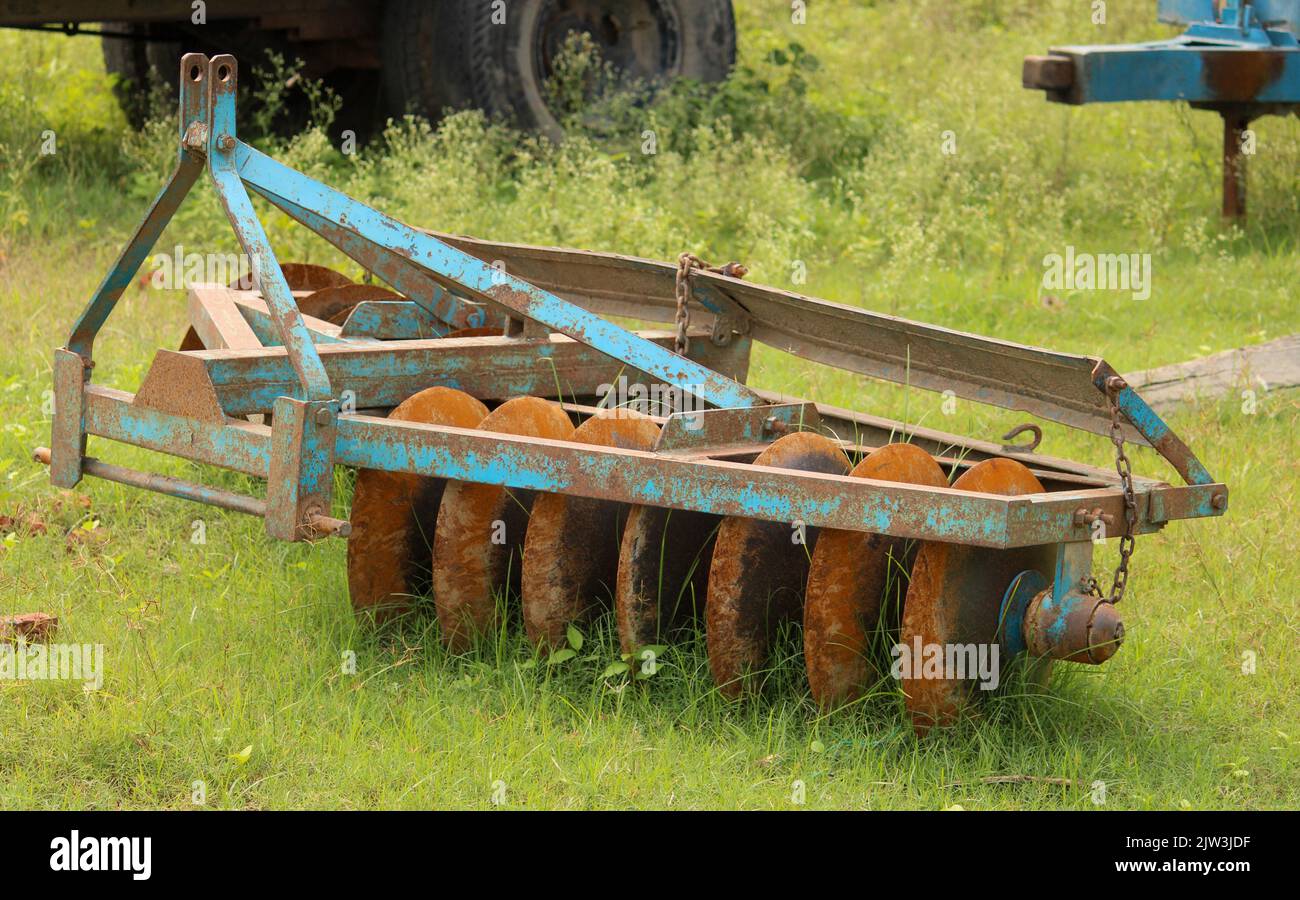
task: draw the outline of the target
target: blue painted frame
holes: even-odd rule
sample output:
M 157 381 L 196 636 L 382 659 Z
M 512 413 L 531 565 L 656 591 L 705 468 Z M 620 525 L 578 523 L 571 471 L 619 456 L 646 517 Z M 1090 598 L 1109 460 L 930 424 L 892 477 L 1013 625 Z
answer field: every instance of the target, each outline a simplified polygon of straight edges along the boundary
M 1073 104 L 1139 101 L 1183 101 L 1210 106 L 1244 105 L 1262 108 L 1300 104 L 1300 2 L 1296 0 L 1258 0 L 1253 4 L 1229 3 L 1218 17 L 1210 0 L 1177 0 L 1159 3 L 1158 14 L 1161 21 L 1188 25 L 1186 32 L 1171 40 L 1121 45 L 1073 45 L 1052 47 L 1051 54 L 1069 56 L 1074 62 L 1074 80 L 1068 90 L 1049 92 L 1049 98 Z M 1248 65 L 1250 70 L 1242 79 L 1228 75 L 1236 65 Z
M 287 168 L 239 141 L 234 132 L 237 66 L 233 57 L 189 54 L 182 63 L 182 142 L 179 167 L 77 322 L 55 365 L 57 404 L 50 466 L 56 483 L 71 487 L 81 477 L 87 433 L 267 477 L 268 494 L 263 513 L 273 537 L 301 539 L 305 522 L 328 511 L 334 463 L 544 490 L 555 490 L 723 514 L 780 520 L 998 547 L 1085 541 L 1091 536 L 1073 520 L 1076 507 L 1091 504 L 1119 512 L 1119 490 L 1106 488 L 1007 498 L 620 450 L 342 415 L 313 333 L 303 320 L 251 203 L 249 189 L 264 197 L 393 284 L 419 308 L 421 323 L 461 327 L 504 318 L 490 309 L 495 303 L 725 410 L 764 406 L 768 402 L 739 382 L 624 329 Z M 279 395 L 272 428 L 232 420 L 220 409 L 208 418 L 136 404 L 130 395 L 88 385 L 92 340 L 205 163 L 252 267 L 269 311 L 254 316 L 259 334 L 278 337 L 298 382 L 298 396 Z M 1169 519 L 1219 515 L 1226 509 L 1226 492 L 1138 395 L 1126 387 L 1117 394 L 1121 413 L 1185 476 L 1189 488 L 1160 487 L 1162 519 L 1141 512 L 1138 531 L 1155 530 Z M 211 496 L 199 486 L 158 482 L 160 490 L 193 499 Z M 379 375 L 396 358 L 389 352 L 354 361 Z M 1103 392 L 1115 373 L 1102 362 L 1092 376 Z

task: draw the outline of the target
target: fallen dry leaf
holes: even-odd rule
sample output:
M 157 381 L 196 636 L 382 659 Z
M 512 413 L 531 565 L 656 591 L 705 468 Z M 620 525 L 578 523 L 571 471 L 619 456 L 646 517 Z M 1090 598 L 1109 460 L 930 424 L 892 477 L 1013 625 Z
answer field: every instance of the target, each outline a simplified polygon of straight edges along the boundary
M 20 533 L 30 535 L 44 535 L 48 530 L 44 520 L 35 511 L 25 511 L 21 509 L 15 511 L 15 515 L 0 515 L 0 534 L 7 533 Z
M 58 617 L 48 614 L 38 612 L 18 615 L 0 616 L 0 641 L 14 642 L 21 638 L 28 642 L 48 641 L 58 627 Z
M 97 548 L 102 546 L 108 541 L 109 537 L 107 530 L 102 527 L 96 527 L 89 529 L 81 527 L 77 527 L 69 531 L 65 538 L 67 551 L 71 552 L 77 547 L 82 546 L 90 548 Z

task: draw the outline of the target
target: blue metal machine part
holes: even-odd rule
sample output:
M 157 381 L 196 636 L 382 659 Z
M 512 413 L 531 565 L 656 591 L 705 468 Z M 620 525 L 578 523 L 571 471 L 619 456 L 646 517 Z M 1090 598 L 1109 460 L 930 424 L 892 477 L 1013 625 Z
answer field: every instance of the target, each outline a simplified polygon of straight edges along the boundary
M 1290 114 L 1300 110 L 1300 0 L 1160 0 L 1157 13 L 1161 22 L 1188 26 L 1186 32 L 1170 40 L 1126 45 L 1054 46 L 1046 56 L 1030 56 L 1024 60 L 1023 81 L 1025 88 L 1044 90 L 1049 101 L 1071 104 L 1130 101 L 1181 101 L 1220 113 L 1224 123 L 1224 217 L 1243 218 L 1246 210 L 1246 180 L 1243 144 L 1250 121 L 1267 114 Z
M 644 260 L 460 240 L 414 229 L 274 161 L 239 140 L 234 132 L 237 67 L 233 57 L 188 54 L 182 62 L 180 161 L 174 173 L 54 360 L 56 404 L 50 448 L 37 451 L 57 486 L 71 487 L 88 474 L 262 517 L 271 536 L 289 541 L 350 532 L 347 520 L 333 517 L 333 467 L 341 465 L 683 510 L 998 549 L 1055 546 L 1057 570 L 1023 582 L 1048 588 L 1047 611 L 1077 607 L 1089 572 L 1095 522 L 1119 523 L 1112 535 L 1152 532 L 1172 520 L 1222 515 L 1228 492 L 1159 417 L 1100 359 L 1059 354 L 905 321 L 701 273 L 691 294 L 713 322 L 679 354 L 669 332 L 624 330 L 593 311 L 670 321 L 672 267 Z M 190 187 L 206 166 L 261 290 L 236 300 L 258 347 L 159 353 L 136 395 L 91 383 L 94 338 Z M 1114 472 L 770 394 L 743 384 L 751 340 L 765 340 L 810 360 L 1027 412 L 1091 432 L 1112 433 L 1111 400 L 1130 440 L 1151 445 L 1187 482 L 1182 487 L 1135 477 L 1136 518 L 1126 527 L 1126 496 Z M 668 416 L 655 451 L 581 444 L 384 418 L 377 413 L 434 384 L 458 388 L 487 401 L 531 393 L 576 398 L 626 371 L 642 374 L 705 405 L 699 412 Z M 956 474 L 983 459 L 1009 456 L 1023 462 L 1046 487 L 1041 493 L 1004 496 L 746 464 L 777 437 L 802 428 L 830 433 L 850 453 L 906 435 Z M 303 317 L 249 200 L 251 188 L 394 287 L 405 300 L 360 303 L 341 326 Z M 85 455 L 88 434 L 266 478 L 265 500 L 126 469 Z M 486 322 L 515 323 L 500 336 L 427 337 Z M 1080 658 L 1078 643 L 1059 647 L 1057 658 Z M 1033 598 L 1017 597 L 1014 614 L 1019 621 Z M 247 420 L 253 413 L 273 413 L 272 425 Z M 570 411 L 592 412 L 575 398 Z

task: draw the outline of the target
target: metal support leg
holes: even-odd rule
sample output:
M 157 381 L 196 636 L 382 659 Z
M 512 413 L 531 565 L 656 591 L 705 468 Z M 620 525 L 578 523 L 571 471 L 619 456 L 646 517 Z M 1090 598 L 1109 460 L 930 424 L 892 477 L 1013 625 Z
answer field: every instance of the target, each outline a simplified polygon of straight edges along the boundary
M 68 349 L 90 360 L 94 338 L 100 329 L 202 171 L 206 161 L 207 117 L 208 104 L 205 80 L 207 76 L 207 57 L 202 54 L 187 54 L 182 58 L 180 73 L 180 144 L 178 165 L 164 187 L 158 194 L 145 217 L 75 324 L 67 345 Z
M 79 354 L 68 349 L 60 349 L 55 352 L 53 375 L 55 403 L 51 439 L 51 482 L 58 487 L 68 489 L 74 487 L 81 480 L 86 441 L 84 414 L 84 387 L 89 378 L 88 360 Z
M 1222 115 L 1223 121 L 1223 218 L 1235 222 L 1245 221 L 1247 209 L 1247 173 L 1246 160 L 1243 150 L 1243 141 L 1251 119 L 1237 111 L 1224 111 Z
M 267 493 L 266 529 L 270 536 L 283 540 L 302 540 L 334 532 L 337 521 L 328 517 L 332 496 L 334 451 L 339 404 L 334 401 L 303 401 L 281 396 L 274 402 L 271 455 Z
M 71 488 L 81 480 L 85 448 L 84 393 L 91 369 L 93 344 L 98 333 L 202 171 L 206 162 L 207 94 L 203 81 L 207 76 L 207 57 L 201 54 L 185 54 L 180 66 L 180 144 L 178 165 L 74 325 L 65 348 L 56 351 L 53 372 L 55 403 L 51 441 L 51 481 L 58 487 Z
M 305 400 L 324 400 L 333 396 L 328 377 L 275 255 L 238 174 L 233 155 L 238 142 L 235 137 L 235 96 L 237 88 L 237 64 L 233 56 L 221 55 L 211 59 L 209 65 L 211 120 L 209 167 L 214 186 L 240 243 L 248 257 L 256 283 L 266 302 L 299 381 Z

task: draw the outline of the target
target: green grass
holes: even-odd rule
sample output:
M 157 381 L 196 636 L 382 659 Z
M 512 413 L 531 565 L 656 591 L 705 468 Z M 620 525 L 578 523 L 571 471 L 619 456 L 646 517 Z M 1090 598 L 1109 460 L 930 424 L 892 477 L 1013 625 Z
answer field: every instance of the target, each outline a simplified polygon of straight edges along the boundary
M 265 538 L 259 522 L 91 480 L 80 486 L 90 510 L 64 504 L 27 453 L 47 441 L 50 357 L 175 158 L 171 122 L 130 137 L 108 91 L 95 43 L 11 32 L 0 37 L 0 516 L 34 511 L 50 526 L 42 536 L 16 530 L 0 554 L 0 613 L 42 610 L 61 616 L 63 640 L 106 645 L 104 690 L 86 695 L 77 685 L 0 683 L 0 806 L 9 807 L 190 807 L 194 781 L 205 781 L 208 807 L 490 807 L 499 780 L 507 808 L 790 808 L 798 780 L 809 808 L 1093 808 L 1091 783 L 1105 781 L 1107 808 L 1295 807 L 1300 799 L 1300 679 L 1293 658 L 1300 630 L 1300 543 L 1294 521 L 1300 477 L 1300 397 L 1264 391 L 1252 416 L 1235 395 L 1178 412 L 1172 423 L 1233 495 L 1226 518 L 1177 524 L 1139 542 L 1124 612 L 1129 640 L 1105 667 L 1058 666 L 1048 695 L 1011 690 L 985 707 L 983 717 L 918 744 L 890 691 L 822 717 L 809 702 L 796 642 L 788 645 L 762 699 L 734 707 L 712 692 L 702 645 L 673 646 L 656 675 L 625 687 L 600 676 L 617 655 L 607 621 L 590 631 L 577 658 L 549 667 L 515 633 L 495 637 L 471 655 L 448 657 L 428 616 L 376 634 L 356 623 L 348 609 L 343 542 L 285 546 Z M 498 239 L 562 244 L 670 259 L 682 250 L 750 263 L 754 280 L 790 287 L 796 260 L 807 266 L 806 293 L 997 337 L 1103 356 L 1125 372 L 1300 331 L 1300 122 L 1275 118 L 1259 121 L 1249 227 L 1230 231 L 1218 225 L 1218 119 L 1172 105 L 1065 109 L 1019 88 L 1019 58 L 1059 43 L 1131 41 L 1161 36 L 1148 4 L 1111 5 L 1112 24 L 1097 30 L 1079 3 L 912 3 L 810 3 L 808 25 L 791 26 L 783 4 L 738 3 L 746 68 L 721 97 L 674 96 L 652 111 L 619 110 L 599 135 L 577 135 L 557 150 L 462 114 L 435 131 L 407 122 L 358 156 L 342 157 L 320 130 L 269 143 L 276 155 L 415 224 Z M 944 416 L 939 395 L 884 386 L 764 349 L 755 359 L 753 383 L 979 437 L 997 437 L 1023 417 L 966 403 Z M 157 346 L 174 346 L 185 326 L 181 294 L 131 289 L 98 341 L 95 380 L 134 390 Z M 1083 251 L 1152 253 L 1156 280 L 1149 301 L 1111 292 L 1075 293 L 1042 303 L 1042 258 L 1071 244 Z M 201 252 L 237 249 L 208 188 L 200 189 L 161 242 Z M 91 452 L 125 464 L 253 490 L 239 477 L 92 440 Z M 268 230 L 281 257 L 339 264 L 327 247 L 267 212 Z M 1042 452 L 1108 464 L 1106 441 L 1048 426 Z M 1151 451 L 1134 455 L 1139 473 L 1175 478 Z M 1006 774 L 1071 779 L 1075 784 L 984 782 Z M 637 152 L 643 127 L 657 131 L 658 154 Z M 88 517 L 103 539 L 68 542 Z M 45 129 L 57 133 L 57 154 L 36 155 Z M 957 156 L 940 153 L 943 132 L 955 132 Z M 792 40 L 818 61 L 793 65 Z M 1242 674 L 1243 652 L 1257 654 L 1255 675 Z M 1109 573 L 1115 548 L 1105 548 L 1096 568 Z M 207 543 L 190 542 L 201 518 Z

